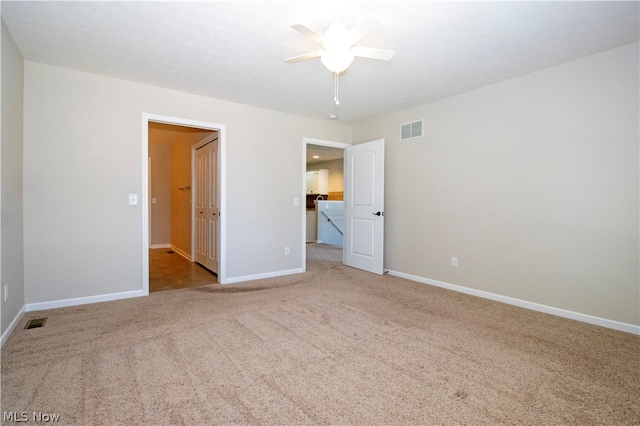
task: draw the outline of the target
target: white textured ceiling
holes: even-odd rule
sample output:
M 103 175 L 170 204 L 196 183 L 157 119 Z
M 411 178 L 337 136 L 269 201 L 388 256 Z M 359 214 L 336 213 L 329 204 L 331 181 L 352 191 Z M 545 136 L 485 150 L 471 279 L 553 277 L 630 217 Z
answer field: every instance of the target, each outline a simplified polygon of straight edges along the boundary
M 349 123 L 409 108 L 636 41 L 639 37 L 639 2 L 419 2 L 384 1 L 366 2 L 295 1 L 223 2 L 64 2 L 2 1 L 2 16 L 19 49 L 27 60 L 125 79 L 231 101 L 322 119 L 335 112 L 341 123 Z M 396 50 L 396 56 L 389 62 L 357 58 L 346 74 L 340 78 L 340 106 L 333 104 L 333 76 L 316 59 L 294 64 L 286 64 L 282 59 L 318 49 L 318 45 L 289 27 L 299 22 L 323 33 L 333 20 L 343 20 L 350 29 L 367 16 L 376 17 L 384 27 L 362 40 L 359 45 Z

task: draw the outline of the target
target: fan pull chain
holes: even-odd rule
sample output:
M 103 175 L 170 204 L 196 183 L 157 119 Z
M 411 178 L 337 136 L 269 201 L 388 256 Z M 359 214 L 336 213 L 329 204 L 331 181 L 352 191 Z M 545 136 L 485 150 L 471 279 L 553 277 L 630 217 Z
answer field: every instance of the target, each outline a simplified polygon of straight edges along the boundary
M 337 106 L 338 104 L 339 106 L 339 93 L 338 78 L 339 74 L 340 73 L 336 72 L 334 74 L 335 79 L 334 82 L 334 100 Z

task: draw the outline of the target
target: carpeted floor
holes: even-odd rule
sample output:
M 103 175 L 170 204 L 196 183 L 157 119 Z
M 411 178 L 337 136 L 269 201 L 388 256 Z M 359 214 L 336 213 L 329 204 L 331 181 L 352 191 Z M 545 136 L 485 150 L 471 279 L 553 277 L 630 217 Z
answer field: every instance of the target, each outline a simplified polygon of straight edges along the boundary
M 227 286 L 213 285 L 154 293 L 145 297 L 26 314 L 2 350 L 2 412 L 60 414 L 59 424 L 317 425 L 494 424 L 640 425 L 640 337 L 481 299 L 388 276 L 376 276 L 341 265 L 337 260 L 309 260 L 306 273 Z M 28 330 L 21 329 L 29 318 L 48 316 L 45 327 Z
M 342 262 L 343 258 L 343 248 L 341 247 L 324 244 L 310 243 L 306 243 L 306 256 L 308 261 L 331 261 Z

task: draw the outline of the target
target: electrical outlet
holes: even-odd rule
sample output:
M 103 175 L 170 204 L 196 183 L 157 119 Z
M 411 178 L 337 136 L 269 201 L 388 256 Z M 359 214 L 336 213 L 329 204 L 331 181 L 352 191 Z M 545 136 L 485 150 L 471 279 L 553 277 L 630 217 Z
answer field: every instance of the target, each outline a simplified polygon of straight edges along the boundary
M 284 254 L 286 255 L 290 255 L 290 247 L 285 247 L 284 250 Z
M 4 285 L 3 300 L 6 302 L 8 299 L 8 285 Z
M 454 267 L 458 267 L 458 258 L 454 256 L 454 257 L 451 258 L 451 266 Z

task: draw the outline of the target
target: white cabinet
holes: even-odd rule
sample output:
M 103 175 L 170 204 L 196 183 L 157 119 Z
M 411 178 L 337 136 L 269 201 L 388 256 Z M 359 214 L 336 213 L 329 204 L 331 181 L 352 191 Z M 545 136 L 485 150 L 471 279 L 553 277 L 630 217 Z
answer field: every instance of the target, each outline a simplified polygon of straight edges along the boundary
M 320 169 L 322 170 L 308 171 L 306 175 L 306 190 L 307 194 L 328 194 L 328 180 L 329 171 L 326 169 Z

